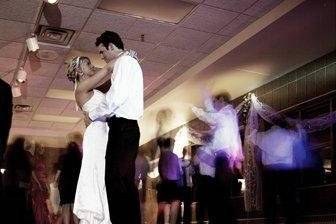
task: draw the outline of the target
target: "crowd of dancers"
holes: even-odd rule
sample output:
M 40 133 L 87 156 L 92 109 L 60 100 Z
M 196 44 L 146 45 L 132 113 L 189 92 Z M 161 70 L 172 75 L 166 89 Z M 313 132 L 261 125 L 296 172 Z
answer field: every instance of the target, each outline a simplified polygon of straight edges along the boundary
M 47 168 L 44 145 L 22 137 L 16 138 L 8 147 L 5 154 L 3 185 L 1 193 L 6 220 L 10 223 L 31 223 L 46 224 L 51 223 L 112 224 L 137 224 L 146 222 L 144 210 L 146 198 L 148 165 L 144 156 L 138 153 L 140 133 L 137 121 L 143 114 L 143 77 L 141 68 L 135 53 L 124 49 L 123 41 L 116 32 L 106 31 L 96 38 L 96 45 L 99 53 L 106 62 L 106 66 L 100 69 L 93 66 L 90 59 L 86 57 L 76 57 L 70 62 L 66 72 L 67 79 L 75 83 L 75 96 L 77 105 L 83 112 L 85 122 L 87 126 L 83 138 L 70 138 L 65 153 L 52 169 Z M 189 128 L 189 142 L 193 146 L 184 148 L 181 159 L 176 151 L 173 137 L 158 136 L 157 147 L 159 152 L 158 171 L 160 179 L 156 184 L 157 196 L 157 223 L 210 223 L 219 224 L 236 222 L 231 197 L 240 194 L 243 189 L 242 183 L 237 179 L 243 179 L 246 171 L 242 140 L 244 136 L 252 144 L 257 156 L 252 159 L 257 160 L 263 170 L 262 181 L 264 213 L 268 223 L 275 223 L 278 194 L 283 208 L 286 223 L 296 223 L 296 184 L 298 170 L 316 170 L 316 161 L 309 155 L 306 132 L 299 122 L 290 122 L 287 118 L 269 120 L 267 116 L 263 117 L 269 124 L 248 127 L 245 136 L 241 135 L 238 119 L 238 110 L 231 105 L 228 94 L 220 94 L 213 96 L 207 92 L 204 98 L 204 107 L 191 107 L 192 112 L 209 127 L 209 131 L 203 132 Z M 105 93 L 98 90 L 99 86 L 109 80 L 111 88 Z M 251 105 L 250 114 L 257 107 L 256 103 Z M 255 103 L 256 98 L 251 98 L 249 102 Z

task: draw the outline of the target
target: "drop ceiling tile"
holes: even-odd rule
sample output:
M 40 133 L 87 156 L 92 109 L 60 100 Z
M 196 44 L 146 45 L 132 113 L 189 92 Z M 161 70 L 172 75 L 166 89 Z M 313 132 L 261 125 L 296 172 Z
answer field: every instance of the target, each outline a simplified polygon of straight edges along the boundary
M 100 34 L 106 30 L 112 31 L 118 33 L 121 37 L 125 37 L 127 32 L 131 26 L 132 26 L 136 19 L 132 17 L 126 16 L 124 15 L 114 14 L 110 12 L 95 10 L 96 11 L 92 14 L 84 28 L 84 31 L 93 33 Z
M 85 32 L 81 32 L 79 36 L 74 45 L 74 48 L 78 50 L 89 52 L 92 52 L 97 53 L 98 51 L 96 46 L 95 45 L 96 38 L 99 36 L 98 34 Z
M 63 63 L 60 69 L 57 71 L 56 78 L 65 79 L 67 79 L 66 74 L 67 64 L 65 63 Z
M 60 114 L 64 111 L 63 110 L 62 108 L 47 107 L 43 107 L 39 106 L 36 111 L 36 114 L 49 115 L 62 115 Z
M 52 78 L 47 76 L 32 75 L 28 75 L 27 78 L 27 85 L 29 86 L 43 88 L 48 88 L 50 85 L 52 81 Z
M 68 100 L 61 99 L 47 98 L 43 98 L 40 104 L 40 107 L 53 108 L 59 108 L 63 110 L 65 109 L 67 105 L 72 101 Z
M 159 76 L 165 72 L 169 69 L 170 65 L 165 64 L 156 62 L 152 62 L 146 60 L 141 63 L 141 69 L 142 67 L 144 77 L 147 76 Z
M 69 80 L 65 78 L 55 78 L 53 82 L 52 83 L 50 88 L 54 89 L 67 90 L 74 90 L 74 83 Z
M 228 10 L 236 12 L 242 12 L 248 8 L 254 3 L 259 0 L 238 0 L 240 1 L 234 0 L 206 0 L 202 3 L 204 4 Z
M 235 18 L 236 17 L 238 16 L 238 13 L 212 7 L 203 5 L 201 5 L 189 16 L 181 23 L 181 26 L 193 29 L 212 33 L 216 33 Z
M 50 88 L 46 94 L 46 97 L 56 99 L 60 99 L 71 100 L 71 101 L 75 100 L 74 91 L 72 90 L 66 90 L 54 89 Z
M 82 118 L 83 117 L 84 117 L 81 111 L 75 111 L 65 110 L 60 114 L 63 116 L 78 117 Z
M 169 79 L 171 80 L 176 78 L 182 74 L 186 71 L 187 71 L 189 67 L 185 66 L 181 64 L 179 64 L 173 67 L 162 76 L 165 79 Z
M 13 79 L 13 74 L 14 74 L 13 72 L 5 73 L 0 72 L 1 79 L 8 83 L 9 85 Z
M 78 131 L 82 133 L 84 132 L 86 128 L 84 123 L 81 119 L 81 121 L 79 121 L 73 129 L 72 131 Z
M 30 120 L 33 115 L 33 113 L 31 112 L 14 112 L 13 115 L 13 120 L 26 120 L 26 121 Z
M 144 79 L 144 88 L 146 88 L 148 86 L 158 78 L 159 77 L 153 76 L 145 76 Z
M 36 87 L 28 86 L 27 89 L 27 96 L 30 97 L 44 97 L 47 91 L 47 88 Z
M 18 59 L 22 50 L 23 46 L 23 44 L 22 43 L 12 42 L 4 41 L 0 41 L 0 57 L 11 58 Z
M 236 35 L 237 34 L 252 23 L 258 18 L 247 15 L 241 14 L 230 23 L 221 30 L 218 33 L 222 35 L 229 36 L 231 37 Z
M 79 107 L 77 111 L 76 104 L 75 102 L 71 102 L 71 104 L 70 102 L 62 113 L 61 115 L 64 116 L 79 117 L 83 117 L 83 113 L 80 109 Z
M 204 32 L 189 29 L 181 27 L 172 32 L 163 43 L 163 45 L 166 45 L 172 47 L 188 50 L 192 50 L 199 47 L 208 40 L 209 40 L 212 35 L 212 34 Z
M 32 119 L 35 121 L 43 121 L 54 122 L 71 123 L 76 123 L 81 119 L 77 117 L 74 117 L 58 116 L 47 114 L 35 114 Z
M 26 62 L 24 67 L 29 76 L 30 74 L 37 75 L 54 77 L 56 74 L 60 66 L 61 65 L 50 63 L 37 61 L 32 59 L 28 59 Z
M 208 54 L 212 52 L 217 49 L 217 48 L 221 46 L 230 39 L 230 37 L 219 35 L 213 35 L 212 37 L 199 48 L 198 51 L 204 53 L 208 53 Z
M 13 41 L 17 42 L 21 42 L 25 41 L 26 37 L 31 33 L 33 28 L 33 24 L 26 23 L 13 21 L 0 19 L 0 30 L 3 31 L 7 31 L 5 32 L 0 32 L 0 40 Z M 15 27 L 15 29 L 12 28 Z
M 191 67 L 200 61 L 205 57 L 209 54 L 207 54 L 199 52 L 193 52 L 190 54 L 182 60 L 181 60 L 180 64 L 187 67 Z
M 146 93 L 152 92 L 155 89 L 161 89 L 163 86 L 163 84 L 168 84 L 185 72 L 188 68 L 188 67 L 178 64 L 170 69 L 160 77 L 150 84 L 146 89 Z
M 68 5 L 71 5 L 80 7 L 85 8 L 89 8 L 93 9 L 99 0 L 61 0 L 60 3 Z
M 87 18 L 90 14 L 92 10 L 90 9 L 82 8 L 68 5 L 58 4 L 56 5 L 46 4 L 40 23 L 43 25 L 47 25 L 55 27 L 60 27 L 75 30 L 81 30 Z
M 127 38 L 130 39 L 134 40 L 141 41 L 141 36 L 143 33 L 144 37 L 144 42 L 154 43 L 156 44 L 160 42 L 170 33 L 176 28 L 176 25 L 174 25 L 166 23 L 151 21 L 147 21 L 138 19 L 131 27 L 128 31 L 126 35 Z
M 0 72 L 9 72 L 15 69 L 17 65 L 18 60 L 17 59 L 7 58 L 0 58 Z
M 23 0 L 3 0 L 2 2 L 1 0 L 0 14 L 0 18 L 6 19 L 9 20 L 19 21 L 29 23 L 34 23 L 35 21 L 35 16 L 37 15 L 37 11 L 40 4 L 40 2 L 39 1 Z
M 260 0 L 257 2 L 243 13 L 251 16 L 260 17 L 262 16 L 271 10 L 282 2 L 284 0 Z
M 72 129 L 76 126 L 76 123 L 66 123 L 58 122 L 54 122 L 54 124 L 52 126 L 53 129 L 62 130 L 66 130 L 70 131 Z
M 136 51 L 139 59 L 141 59 L 145 57 L 150 51 L 151 50 L 153 49 L 155 45 L 151 43 L 149 43 L 137 41 L 126 39 L 124 39 L 125 50 L 126 49 L 130 49 Z
M 27 120 L 19 120 L 13 119 L 12 122 L 12 127 L 27 127 L 29 123 L 29 121 Z
M 158 62 L 166 64 L 172 65 L 176 63 L 186 56 L 189 52 L 190 51 L 175 48 L 166 46 L 160 45 L 152 51 L 146 59 L 151 61 Z
M 28 126 L 28 127 L 35 128 L 50 128 L 52 126 L 53 122 L 36 121 L 31 121 Z

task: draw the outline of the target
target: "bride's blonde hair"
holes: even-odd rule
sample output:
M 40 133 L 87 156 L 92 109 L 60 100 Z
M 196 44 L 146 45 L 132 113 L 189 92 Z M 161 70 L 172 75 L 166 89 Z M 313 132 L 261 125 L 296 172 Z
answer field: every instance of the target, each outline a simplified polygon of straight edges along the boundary
M 80 79 L 80 75 L 81 75 L 79 72 L 81 64 L 85 62 L 90 63 L 91 63 L 90 59 L 88 57 L 84 57 L 83 56 L 79 57 L 76 57 L 72 59 L 70 63 L 69 63 L 66 71 L 66 75 L 69 80 L 75 83 L 76 81 L 77 83 Z

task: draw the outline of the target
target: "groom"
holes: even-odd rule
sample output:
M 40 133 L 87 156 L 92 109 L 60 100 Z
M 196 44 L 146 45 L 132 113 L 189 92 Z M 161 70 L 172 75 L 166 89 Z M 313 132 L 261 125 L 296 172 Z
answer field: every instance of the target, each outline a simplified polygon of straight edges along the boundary
M 120 56 L 116 61 L 111 76 L 111 86 L 106 95 L 106 104 L 102 104 L 89 114 L 90 120 L 103 120 L 107 121 L 109 128 L 106 156 L 105 181 L 111 222 L 114 224 L 141 224 L 138 191 L 134 183 L 135 165 L 135 161 L 138 151 L 140 134 L 137 121 L 143 114 L 143 76 L 141 68 L 137 60 L 128 55 L 121 55 L 124 50 L 124 46 L 120 37 L 117 33 L 110 31 L 104 31 L 96 40 L 96 44 L 103 59 L 108 63 Z

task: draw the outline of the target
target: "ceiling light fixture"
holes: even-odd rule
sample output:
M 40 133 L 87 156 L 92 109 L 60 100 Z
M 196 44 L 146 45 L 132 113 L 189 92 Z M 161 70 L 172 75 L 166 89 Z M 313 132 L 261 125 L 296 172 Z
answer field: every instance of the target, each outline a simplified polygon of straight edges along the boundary
M 45 2 L 53 5 L 57 4 L 59 1 L 60 0 L 44 0 Z
M 11 88 L 12 92 L 12 96 L 15 97 L 20 97 L 22 95 L 20 87 L 18 84 L 13 84 Z
M 24 67 L 20 67 L 18 73 L 17 71 L 17 75 L 16 80 L 20 83 L 24 83 L 26 81 L 27 77 L 27 72 L 22 68 Z
M 27 47 L 30 52 L 34 52 L 38 50 L 39 48 L 38 42 L 37 38 L 35 34 L 32 34 L 30 38 L 26 39 L 26 41 Z

